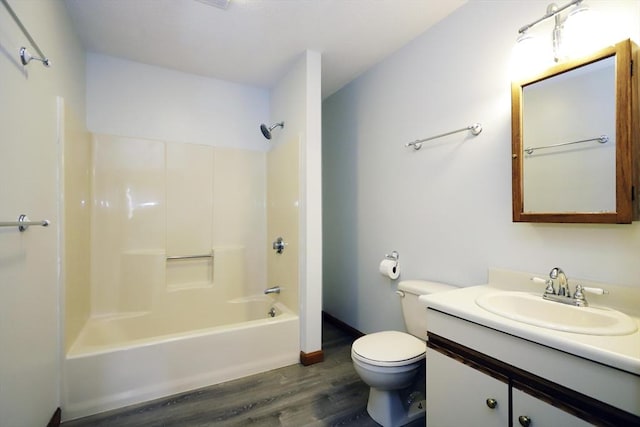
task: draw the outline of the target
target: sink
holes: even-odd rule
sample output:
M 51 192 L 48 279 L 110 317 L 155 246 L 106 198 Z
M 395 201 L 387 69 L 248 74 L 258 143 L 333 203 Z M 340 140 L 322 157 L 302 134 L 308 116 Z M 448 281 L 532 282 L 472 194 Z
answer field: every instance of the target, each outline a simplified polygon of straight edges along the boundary
M 603 307 L 578 307 L 542 299 L 542 296 L 524 292 L 500 291 L 486 294 L 476 298 L 476 304 L 487 311 L 509 319 L 544 328 L 574 333 L 590 335 L 626 335 L 637 331 L 637 324 L 635 320 L 622 312 Z

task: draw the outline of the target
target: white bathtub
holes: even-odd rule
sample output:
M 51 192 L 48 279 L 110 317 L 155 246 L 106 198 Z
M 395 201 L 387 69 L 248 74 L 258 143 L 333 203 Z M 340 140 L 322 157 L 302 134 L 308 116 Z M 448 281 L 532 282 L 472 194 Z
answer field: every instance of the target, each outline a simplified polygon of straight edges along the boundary
M 167 310 L 160 314 L 142 313 L 90 319 L 68 352 L 64 361 L 63 408 L 64 421 L 124 406 L 238 378 L 297 363 L 299 359 L 299 317 L 278 302 L 274 304 L 272 298 L 260 295 L 223 302 L 204 310 L 188 305 L 185 312 Z M 276 312 L 275 318 L 267 314 L 273 306 Z

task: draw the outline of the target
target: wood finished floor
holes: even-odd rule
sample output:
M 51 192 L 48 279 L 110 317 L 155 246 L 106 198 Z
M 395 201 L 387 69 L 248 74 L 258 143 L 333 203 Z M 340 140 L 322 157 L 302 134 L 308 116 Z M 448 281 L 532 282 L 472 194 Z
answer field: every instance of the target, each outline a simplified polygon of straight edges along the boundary
M 155 427 L 256 426 L 377 426 L 366 411 L 368 388 L 360 379 L 353 368 L 350 356 L 350 349 L 353 338 L 330 323 L 323 322 L 323 338 L 324 362 L 305 367 L 299 364 L 204 388 L 63 423 L 62 427 L 116 426 L 121 427 Z M 424 426 L 424 418 L 411 424 L 410 427 Z

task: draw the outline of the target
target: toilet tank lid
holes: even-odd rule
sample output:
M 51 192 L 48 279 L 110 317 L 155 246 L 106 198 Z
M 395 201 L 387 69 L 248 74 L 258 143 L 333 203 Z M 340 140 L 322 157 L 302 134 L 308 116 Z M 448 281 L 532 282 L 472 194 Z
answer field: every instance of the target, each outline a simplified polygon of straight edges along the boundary
M 455 286 L 450 285 L 442 283 L 422 280 L 404 280 L 399 282 L 398 289 L 415 295 L 426 295 L 438 292 L 442 292 L 457 289 Z

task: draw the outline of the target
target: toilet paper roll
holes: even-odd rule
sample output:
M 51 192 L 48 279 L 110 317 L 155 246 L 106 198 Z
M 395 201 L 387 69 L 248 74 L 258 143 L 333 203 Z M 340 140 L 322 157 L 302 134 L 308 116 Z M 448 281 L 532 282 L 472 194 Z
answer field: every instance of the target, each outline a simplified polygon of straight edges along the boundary
M 382 275 L 388 277 L 393 280 L 397 279 L 399 277 L 400 273 L 399 265 L 398 261 L 387 259 L 385 259 L 380 262 L 379 270 Z

